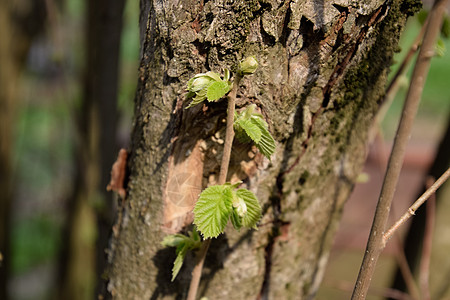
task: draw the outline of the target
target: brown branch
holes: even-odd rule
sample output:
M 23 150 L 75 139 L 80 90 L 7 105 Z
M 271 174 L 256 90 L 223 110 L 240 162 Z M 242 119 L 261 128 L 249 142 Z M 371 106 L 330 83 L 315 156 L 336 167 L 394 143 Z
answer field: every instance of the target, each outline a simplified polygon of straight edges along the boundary
M 426 30 L 422 46 L 420 50 L 416 63 L 406 99 L 392 150 L 375 214 L 365 253 L 354 289 L 352 296 L 352 300 L 361 299 L 365 299 L 367 294 L 377 261 L 384 247 L 384 234 L 389 215 L 390 208 L 400 173 L 407 145 L 416 113 L 418 108 L 424 84 L 429 68 L 431 58 L 433 54 L 436 41 L 441 27 L 443 14 L 447 0 L 436 0 L 434 5 L 430 13 L 430 18 Z
M 219 186 L 225 184 L 228 171 L 229 164 L 234 136 L 234 131 L 233 127 L 236 96 L 240 81 L 243 78 L 237 73 L 232 89 L 228 95 L 228 107 L 226 125 L 226 130 L 225 141 L 219 176 L 218 182 Z M 197 254 L 197 260 L 193 270 L 187 300 L 195 300 L 201 277 L 203 265 L 212 239 L 208 239 L 203 242 L 201 247 Z
M 409 218 L 413 216 L 418 208 L 433 194 L 434 194 L 437 189 L 450 177 L 450 168 L 448 168 L 446 172 L 444 172 L 440 178 L 415 201 L 412 206 L 409 207 L 407 212 L 405 212 L 402 216 L 383 236 L 383 244 L 385 245 L 392 236 L 397 229 L 406 222 Z

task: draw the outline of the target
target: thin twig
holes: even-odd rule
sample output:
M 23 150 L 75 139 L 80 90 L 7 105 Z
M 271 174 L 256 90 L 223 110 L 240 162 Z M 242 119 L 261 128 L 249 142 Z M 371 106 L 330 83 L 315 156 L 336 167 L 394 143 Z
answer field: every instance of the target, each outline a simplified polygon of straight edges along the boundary
M 435 216 L 436 200 L 435 193 L 433 193 L 427 203 L 426 208 L 426 217 L 424 237 L 420 266 L 419 280 L 421 288 L 423 300 L 430 300 L 431 298 L 430 294 L 429 277 L 432 244 Z M 428 190 L 431 187 L 433 180 L 431 176 L 427 181 L 426 185 Z
M 447 1 L 445 0 L 436 0 L 434 5 L 430 13 L 430 18 L 426 30 L 422 46 L 419 52 L 403 110 L 402 115 L 394 142 L 382 188 L 375 213 L 369 238 L 364 256 L 352 296 L 352 300 L 361 299 L 365 299 L 367 294 L 377 261 L 384 247 L 384 241 L 383 237 L 388 219 L 390 209 L 404 158 L 407 143 L 409 139 L 414 119 L 417 111 L 426 77 L 428 72 L 431 58 L 434 52 L 435 45 L 441 26 L 444 9 Z
M 450 177 L 450 168 L 448 168 L 447 171 L 442 174 L 440 178 L 415 201 L 402 216 L 383 236 L 383 244 L 384 246 L 392 236 L 397 229 L 406 222 L 409 218 L 413 216 L 418 208 L 433 194 L 434 194 L 437 189 Z
M 226 125 L 226 130 L 225 141 L 219 176 L 218 182 L 219 186 L 225 184 L 228 171 L 229 164 L 234 136 L 234 131 L 233 127 L 236 96 L 240 81 L 243 78 L 238 74 L 237 74 L 231 90 L 228 95 L 228 107 Z M 197 254 L 197 261 L 192 272 L 192 277 L 189 288 L 187 300 L 195 300 L 199 285 L 203 267 L 207 252 L 211 243 L 211 239 L 206 239 L 203 243 Z

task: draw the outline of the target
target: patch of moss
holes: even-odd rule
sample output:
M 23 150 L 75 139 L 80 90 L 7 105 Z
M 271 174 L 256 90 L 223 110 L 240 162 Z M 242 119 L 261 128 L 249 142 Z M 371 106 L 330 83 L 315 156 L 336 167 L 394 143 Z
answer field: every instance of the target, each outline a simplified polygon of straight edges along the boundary
M 406 0 L 401 3 L 400 8 L 401 11 L 408 16 L 412 16 L 416 13 L 420 11 L 422 8 L 422 1 L 418 0 Z

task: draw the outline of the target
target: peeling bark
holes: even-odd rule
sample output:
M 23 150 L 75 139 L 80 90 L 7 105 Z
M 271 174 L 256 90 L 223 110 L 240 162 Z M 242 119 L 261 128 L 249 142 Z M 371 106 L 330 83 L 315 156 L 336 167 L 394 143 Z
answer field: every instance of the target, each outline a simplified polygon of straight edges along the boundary
M 140 78 L 135 103 L 135 117 L 126 200 L 121 210 L 120 227 L 109 250 L 109 292 L 117 299 L 182 299 L 188 291 L 192 262 L 188 259 L 174 284 L 170 282 L 170 271 L 174 257 L 174 249 L 162 249 L 160 242 L 166 233 L 183 230 L 191 219 L 192 196 L 217 180 L 222 144 L 226 103 L 209 103 L 186 111 L 184 102 L 185 82 L 196 73 L 235 67 L 237 61 L 249 55 L 256 55 L 261 67 L 255 74 L 241 82 L 237 104 L 238 108 L 254 102 L 265 117 L 277 142 L 277 150 L 271 161 L 263 158 L 250 147 L 235 142 L 229 179 L 239 179 L 258 196 L 264 211 L 259 230 L 235 232 L 232 228 L 213 242 L 207 257 L 199 293 L 212 299 L 308 299 L 314 297 L 322 278 L 331 244 L 343 206 L 363 165 L 369 128 L 382 98 L 386 77 L 401 29 L 415 2 L 355 1 L 210 1 L 148 1 L 141 1 L 141 57 Z M 174 190 L 187 198 L 173 201 L 173 185 L 181 173 L 187 176 L 185 190 Z

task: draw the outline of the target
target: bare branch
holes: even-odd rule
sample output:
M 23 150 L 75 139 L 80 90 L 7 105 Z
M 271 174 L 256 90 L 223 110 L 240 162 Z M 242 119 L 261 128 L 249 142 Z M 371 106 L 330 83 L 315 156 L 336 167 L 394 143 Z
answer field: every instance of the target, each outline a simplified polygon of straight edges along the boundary
M 383 247 L 398 228 L 406 222 L 410 217 L 414 216 L 417 209 L 433 194 L 434 194 L 437 189 L 450 177 L 450 168 L 448 168 L 446 172 L 428 189 L 409 207 L 407 212 L 405 212 L 399 220 L 384 234 L 383 239 Z
M 378 258 L 384 248 L 384 235 L 391 205 L 400 173 L 407 145 L 410 135 L 415 116 L 417 111 L 426 77 L 429 69 L 430 62 L 441 26 L 443 14 L 447 0 L 436 0 L 434 5 L 430 12 L 429 22 L 426 29 L 423 42 L 416 63 L 414 70 L 395 139 L 377 206 L 370 234 L 365 253 L 352 296 L 352 300 L 361 299 L 365 299 L 368 291 Z

